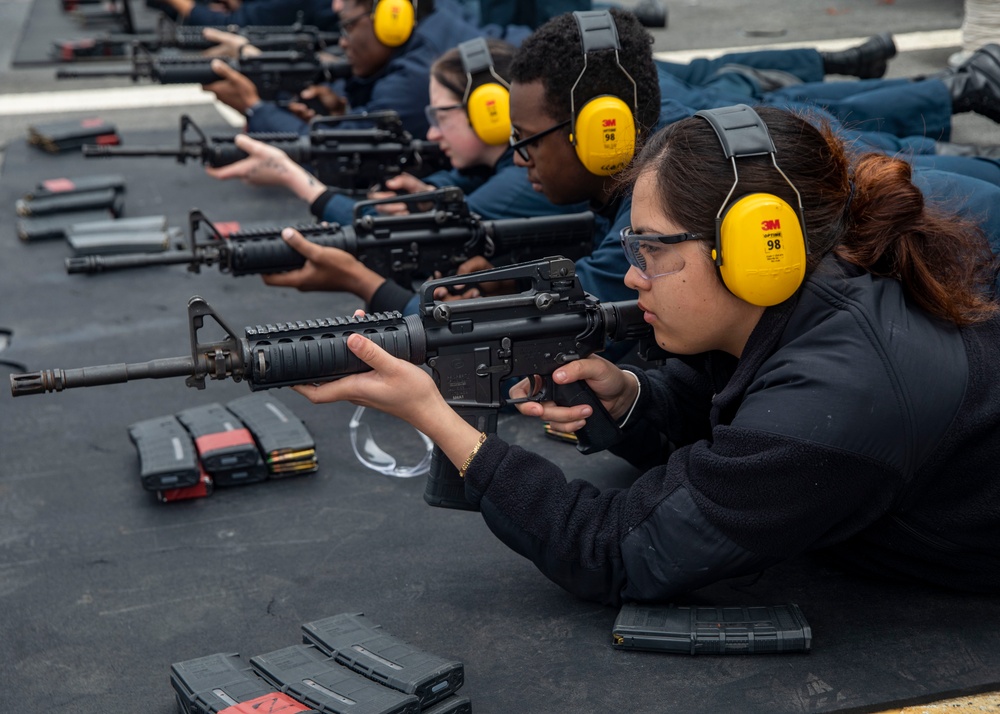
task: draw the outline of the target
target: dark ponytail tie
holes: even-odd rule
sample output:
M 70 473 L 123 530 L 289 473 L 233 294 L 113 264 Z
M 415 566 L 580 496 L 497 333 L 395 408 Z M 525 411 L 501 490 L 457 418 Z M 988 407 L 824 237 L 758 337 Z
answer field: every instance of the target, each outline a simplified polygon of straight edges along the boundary
M 849 194 L 844 207 L 843 212 L 845 216 L 849 216 L 852 204 L 855 194 L 855 184 L 852 178 L 849 182 Z

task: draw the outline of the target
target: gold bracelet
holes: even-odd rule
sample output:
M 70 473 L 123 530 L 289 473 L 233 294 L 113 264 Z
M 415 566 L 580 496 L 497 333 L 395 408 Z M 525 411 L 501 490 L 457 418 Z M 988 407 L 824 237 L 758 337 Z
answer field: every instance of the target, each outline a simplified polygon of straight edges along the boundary
M 464 478 L 466 472 L 474 458 L 487 438 L 487 434 L 482 432 L 477 443 L 469 454 L 462 467 L 459 469 L 458 474 L 460 478 Z

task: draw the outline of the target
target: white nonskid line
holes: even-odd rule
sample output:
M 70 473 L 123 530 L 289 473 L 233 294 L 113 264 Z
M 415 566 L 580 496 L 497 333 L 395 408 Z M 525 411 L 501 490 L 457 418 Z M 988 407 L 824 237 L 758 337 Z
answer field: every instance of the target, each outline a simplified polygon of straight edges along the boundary
M 217 100 L 213 94 L 205 91 L 198 84 L 180 84 L 176 85 L 154 85 L 101 89 L 54 91 L 0 95 L 0 116 L 34 115 L 50 113 L 83 112 L 131 109 L 153 109 L 167 107 L 213 105 L 226 121 L 234 127 L 243 127 L 246 121 L 243 115 Z
M 5 116 L 126 109 L 151 109 L 159 107 L 188 106 L 215 104 L 224 118 L 235 127 L 243 126 L 244 120 L 241 115 L 215 100 L 214 95 L 201 89 L 199 85 L 149 85 L 120 88 L 54 91 L 0 95 L 0 116 Z M 808 42 L 795 42 L 737 47 L 655 52 L 654 57 L 661 60 L 682 63 L 701 57 L 712 58 L 731 52 L 754 50 L 810 47 L 822 51 L 835 51 L 858 45 L 867 38 L 860 37 Z M 927 50 L 961 46 L 961 31 L 956 29 L 898 34 L 893 38 L 899 52 Z
M 822 51 L 837 51 L 856 46 L 868 39 L 868 37 L 857 37 L 826 40 L 806 41 L 722 48 L 669 51 L 654 52 L 654 57 L 659 60 L 680 63 L 686 63 L 697 58 L 711 59 L 729 53 L 759 50 L 788 49 L 807 47 Z M 892 34 L 898 52 L 917 51 L 946 48 L 959 48 L 962 43 L 961 31 L 957 29 Z
M 170 106 L 211 104 L 215 96 L 202 90 L 199 85 L 179 85 L 155 85 L 102 89 L 51 91 L 32 93 L 8 94 L 0 97 L 0 115 L 14 115 L 119 109 L 138 109 Z

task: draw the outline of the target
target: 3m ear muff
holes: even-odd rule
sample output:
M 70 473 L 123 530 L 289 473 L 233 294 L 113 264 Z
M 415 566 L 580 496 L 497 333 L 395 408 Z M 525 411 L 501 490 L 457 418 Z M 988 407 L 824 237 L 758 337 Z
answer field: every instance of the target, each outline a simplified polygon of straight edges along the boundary
M 371 16 L 374 35 L 381 44 L 390 47 L 397 47 L 403 45 L 409 38 L 416 24 L 416 2 L 409 0 L 375 0 Z
M 631 160 L 635 151 L 636 133 L 634 111 L 637 107 L 637 90 L 635 81 L 619 62 L 620 45 L 616 26 L 610 11 L 596 11 L 574 11 L 574 16 L 579 26 L 584 57 L 584 66 L 571 89 L 571 108 L 573 123 L 570 139 L 582 164 L 593 174 L 603 176 L 615 174 L 625 168 Z M 605 95 L 590 98 L 577 110 L 576 89 L 587 70 L 589 56 L 591 52 L 613 49 L 617 67 L 630 81 L 633 89 L 632 106 L 617 96 Z
M 695 115 L 706 119 L 716 132 L 726 157 L 731 160 L 734 172 L 734 182 L 716 216 L 715 247 L 713 257 L 726 287 L 740 299 L 757 306 L 770 306 L 783 302 L 794 294 L 804 280 L 808 250 L 800 193 L 776 163 L 776 150 L 766 126 L 757 113 L 746 104 L 718 109 L 698 111 Z M 742 196 L 730 204 L 739 182 L 736 158 L 769 154 L 776 170 L 795 193 L 798 204 L 797 209 L 778 196 L 767 193 L 754 193 Z
M 466 109 L 471 127 L 479 138 L 488 145 L 503 145 L 508 143 L 511 134 L 509 88 L 508 83 L 496 73 L 488 46 L 485 38 L 476 38 L 457 45 L 466 75 L 466 88 L 462 102 Z M 489 73 L 495 81 L 488 81 L 472 90 L 476 76 Z

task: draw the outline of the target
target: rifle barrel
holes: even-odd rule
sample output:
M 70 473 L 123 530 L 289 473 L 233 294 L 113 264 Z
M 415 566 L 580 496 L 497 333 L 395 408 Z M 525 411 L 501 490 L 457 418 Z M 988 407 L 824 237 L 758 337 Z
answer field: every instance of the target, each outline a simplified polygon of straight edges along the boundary
M 65 262 L 67 273 L 95 273 L 149 266 L 184 264 L 190 264 L 196 260 L 194 254 L 189 251 L 170 251 L 161 253 L 144 253 L 113 255 L 90 255 L 66 258 Z
M 121 157 L 145 157 L 149 156 L 177 158 L 183 156 L 190 156 L 197 159 L 201 152 L 186 151 L 165 147 L 156 147 L 142 146 L 134 147 L 85 144 L 82 148 L 82 155 L 87 158 L 99 158 L 116 156 Z
M 135 78 L 136 74 L 131 67 L 125 66 L 123 67 L 88 67 L 58 68 L 56 71 L 56 79 L 102 78 L 103 77 L 122 77 Z
M 65 370 L 55 369 L 14 375 L 10 376 L 11 392 L 14 397 L 64 390 L 70 388 L 94 386 L 122 383 L 134 380 L 167 378 L 194 374 L 195 364 L 193 357 L 187 356 L 153 360 L 148 362 L 128 364 L 124 363 Z
M 532 217 L 527 218 L 500 219 L 483 223 L 483 227 L 496 241 L 501 251 L 524 247 L 529 247 L 543 245 L 547 242 L 571 242 L 592 239 L 594 232 L 594 214 L 588 211 L 579 213 Z

